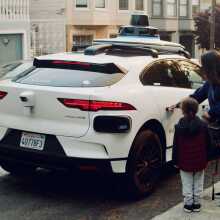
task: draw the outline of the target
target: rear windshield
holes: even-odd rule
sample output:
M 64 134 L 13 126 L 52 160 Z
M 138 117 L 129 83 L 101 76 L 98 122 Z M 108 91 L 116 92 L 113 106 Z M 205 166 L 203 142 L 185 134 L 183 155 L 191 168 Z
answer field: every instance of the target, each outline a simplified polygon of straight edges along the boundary
M 113 85 L 124 77 L 125 73 L 121 70 L 116 65 L 112 64 L 91 64 L 75 62 L 70 62 L 66 63 L 66 61 L 56 61 L 53 65 L 46 63 L 47 62 L 35 64 L 35 68 L 25 74 L 21 75 L 13 81 L 24 84 L 44 86 L 63 87 L 103 87 Z

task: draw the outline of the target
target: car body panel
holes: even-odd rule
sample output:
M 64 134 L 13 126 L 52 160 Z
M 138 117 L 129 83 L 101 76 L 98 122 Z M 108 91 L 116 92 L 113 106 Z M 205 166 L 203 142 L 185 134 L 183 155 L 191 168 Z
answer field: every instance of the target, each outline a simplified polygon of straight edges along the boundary
M 95 63 L 103 64 L 111 62 L 125 69 L 126 73 L 123 78 L 113 85 L 104 87 L 81 87 L 77 88 L 44 86 L 29 85 L 15 82 L 9 79 L 0 81 L 0 91 L 8 92 L 7 96 L 0 101 L 0 140 L 3 140 L 10 130 L 16 130 L 49 135 L 54 135 L 62 147 L 67 157 L 72 158 L 110 160 L 112 166 L 113 172 L 122 173 L 126 172 L 126 162 L 133 142 L 139 131 L 147 121 L 154 120 L 161 124 L 166 134 L 167 146 L 171 146 L 174 132 L 174 127 L 182 113 L 178 110 L 173 113 L 166 112 L 166 107 L 179 101 L 193 92 L 193 89 L 188 89 L 157 86 L 145 86 L 141 83 L 140 78 L 141 73 L 150 65 L 156 61 L 166 59 L 186 59 L 178 55 L 160 55 L 157 59 L 150 56 L 117 56 L 102 54 L 104 53 L 93 56 L 87 56 L 82 54 L 66 53 L 38 57 L 38 59 L 71 61 Z M 82 111 L 78 109 L 68 108 L 58 101 L 57 98 L 64 98 L 103 101 L 107 101 L 127 103 L 133 106 L 137 110 L 123 111 L 109 111 L 103 110 L 95 112 Z M 128 132 L 120 134 L 106 133 L 96 132 L 93 127 L 94 118 L 98 116 L 123 116 L 131 119 L 131 128 Z M 19 97 L 25 92 L 32 92 L 34 95 L 34 106 L 30 114 L 25 113 L 25 108 Z M 166 158 L 170 159 L 171 150 L 166 152 L 170 155 Z

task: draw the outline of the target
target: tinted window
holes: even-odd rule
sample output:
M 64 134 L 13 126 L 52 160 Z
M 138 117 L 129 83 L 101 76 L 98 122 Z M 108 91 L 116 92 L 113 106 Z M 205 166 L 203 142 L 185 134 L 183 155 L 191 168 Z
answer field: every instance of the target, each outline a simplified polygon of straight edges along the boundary
M 203 82 L 203 80 L 201 72 L 201 68 L 197 65 L 190 62 L 184 61 L 179 61 L 178 64 L 180 68 L 181 71 L 188 80 L 190 85 L 190 88 L 195 89 L 196 89 L 202 86 Z
M 167 61 L 163 60 L 152 65 L 144 74 L 141 81 L 145 85 L 151 85 L 164 86 L 173 87 L 177 86 L 176 81 L 176 75 L 178 74 L 178 70 L 174 62 L 172 61 Z
M 66 87 L 98 87 L 109 86 L 117 82 L 121 79 L 123 78 L 124 74 L 122 73 L 108 74 L 96 72 L 76 70 L 65 69 L 47 68 L 37 68 L 20 78 L 15 81 L 23 84 L 38 85 L 43 86 Z
M 29 61 L 31 62 L 16 62 L 8 64 L 6 64 L 0 67 L 0 79 L 4 79 L 15 78 L 13 77 L 17 76 L 25 71 L 29 69 L 33 66 L 33 62 Z
M 123 35 L 121 36 L 126 35 L 134 35 L 135 31 L 135 28 L 133 27 L 126 27 L 122 29 L 120 35 Z

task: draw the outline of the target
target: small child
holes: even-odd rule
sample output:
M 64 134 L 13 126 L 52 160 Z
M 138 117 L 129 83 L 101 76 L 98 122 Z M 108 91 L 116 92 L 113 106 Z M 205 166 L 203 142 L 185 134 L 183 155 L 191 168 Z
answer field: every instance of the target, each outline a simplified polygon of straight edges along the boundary
M 201 195 L 203 191 L 204 179 L 204 171 L 207 165 L 208 148 L 210 145 L 210 139 L 207 126 L 198 116 L 196 116 L 198 109 L 198 103 L 195 99 L 191 98 L 186 98 L 181 104 L 183 116 L 175 127 L 174 141 L 173 148 L 173 159 L 174 165 L 180 169 L 180 173 L 182 184 L 182 188 L 184 199 L 184 211 L 189 212 L 199 212 L 201 207 Z

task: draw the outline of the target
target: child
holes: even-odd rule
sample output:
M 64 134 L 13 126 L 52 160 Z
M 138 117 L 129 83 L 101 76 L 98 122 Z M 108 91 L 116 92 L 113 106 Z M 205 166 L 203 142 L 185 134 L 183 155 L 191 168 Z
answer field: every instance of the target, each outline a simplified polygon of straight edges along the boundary
M 186 98 L 181 104 L 183 116 L 175 127 L 175 131 L 173 149 L 173 159 L 174 165 L 180 169 L 180 172 L 182 184 L 182 188 L 184 199 L 184 211 L 189 212 L 199 212 L 201 207 L 201 195 L 203 191 L 204 177 L 204 171 L 207 165 L 207 161 L 208 147 L 210 143 L 210 140 L 207 126 L 200 118 L 196 116 L 198 109 L 198 103 L 195 99 L 191 98 Z

